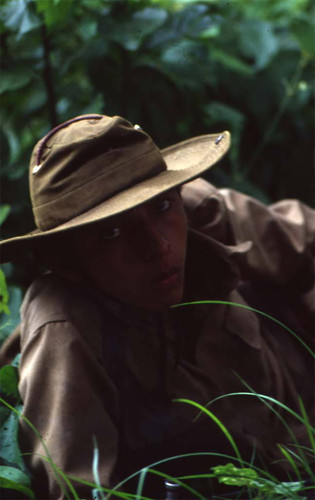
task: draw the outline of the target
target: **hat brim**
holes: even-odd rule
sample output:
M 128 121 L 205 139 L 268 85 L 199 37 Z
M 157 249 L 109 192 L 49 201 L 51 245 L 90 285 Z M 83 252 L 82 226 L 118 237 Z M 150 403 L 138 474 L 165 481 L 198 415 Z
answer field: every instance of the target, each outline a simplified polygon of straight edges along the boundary
M 16 259 L 22 253 L 31 250 L 36 241 L 89 224 L 120 214 L 138 206 L 172 189 L 196 178 L 214 165 L 223 157 L 230 147 L 230 133 L 226 131 L 221 133 L 198 136 L 171 146 L 161 150 L 167 169 L 155 176 L 145 180 L 115 195 L 85 212 L 52 229 L 45 231 L 37 229 L 25 235 L 14 237 L 0 242 L 0 261 L 5 262 Z

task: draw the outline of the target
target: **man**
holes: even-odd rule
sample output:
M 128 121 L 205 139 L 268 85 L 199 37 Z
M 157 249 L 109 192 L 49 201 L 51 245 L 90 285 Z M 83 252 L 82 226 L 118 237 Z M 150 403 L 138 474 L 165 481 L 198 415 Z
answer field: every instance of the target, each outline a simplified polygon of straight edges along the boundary
M 204 406 L 224 394 L 253 391 L 271 397 L 299 412 L 299 395 L 310 412 L 312 404 L 312 358 L 306 347 L 310 342 L 309 296 L 311 281 L 313 223 L 312 210 L 297 202 L 283 202 L 269 208 L 248 197 L 229 190 L 219 191 L 198 177 L 225 154 L 229 146 L 229 132 L 194 138 L 160 151 L 146 133 L 122 118 L 88 114 L 68 121 L 47 134 L 34 149 L 30 167 L 30 190 L 37 231 L 1 242 L 3 262 L 30 250 L 52 271 L 34 282 L 27 293 L 22 306 L 20 380 L 19 388 L 24 404 L 23 413 L 39 431 L 54 463 L 66 474 L 93 483 L 92 461 L 94 437 L 99 451 L 99 477 L 104 486 L 111 487 L 140 468 L 176 455 L 201 452 L 205 454 L 164 462 L 163 471 L 177 476 L 206 473 L 220 460 L 214 453 L 235 455 L 231 445 L 215 423 L 205 416 L 196 419 L 195 407 L 175 400 L 187 399 Z M 274 405 L 270 408 L 255 396 L 231 396 L 212 402 L 210 409 L 230 431 L 246 461 L 255 455 L 258 461 L 282 474 L 289 466 L 276 444 L 296 446 L 283 423 L 284 418 L 301 445 L 309 446 L 308 438 L 298 421 Z M 21 421 L 21 441 L 24 452 L 31 452 L 30 465 L 34 473 L 34 483 L 38 498 L 64 498 L 64 486 L 55 470 L 43 456 L 46 452 L 34 432 Z M 304 345 L 278 324 L 252 311 L 249 306 L 274 315 L 297 332 Z M 162 496 L 159 484 L 150 479 L 145 492 L 155 498 Z M 177 303 L 206 300 L 215 303 L 173 308 Z M 75 483 L 80 496 L 90 498 L 90 487 Z

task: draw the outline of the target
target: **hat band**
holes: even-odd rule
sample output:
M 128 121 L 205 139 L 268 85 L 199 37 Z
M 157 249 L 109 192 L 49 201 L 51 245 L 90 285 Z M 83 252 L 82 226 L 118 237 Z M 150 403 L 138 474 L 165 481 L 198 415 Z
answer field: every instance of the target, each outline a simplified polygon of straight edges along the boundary
M 39 229 L 46 231 L 55 228 L 64 223 L 94 207 L 121 192 L 133 186 L 138 183 L 151 178 L 167 169 L 166 164 L 158 148 L 154 148 L 137 157 L 129 157 L 128 161 L 121 164 L 113 152 L 112 164 L 112 168 L 104 170 L 104 164 L 109 164 L 111 160 L 110 153 L 106 153 L 93 159 L 93 170 L 101 173 L 100 174 L 86 181 L 74 189 L 67 192 L 59 193 L 56 189 L 47 196 L 50 200 L 40 205 L 33 206 L 33 211 L 36 224 Z

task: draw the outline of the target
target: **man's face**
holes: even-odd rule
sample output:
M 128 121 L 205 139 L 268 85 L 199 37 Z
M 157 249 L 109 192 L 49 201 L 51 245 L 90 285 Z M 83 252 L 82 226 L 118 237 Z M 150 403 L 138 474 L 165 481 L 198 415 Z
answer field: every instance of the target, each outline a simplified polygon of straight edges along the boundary
M 74 247 L 78 255 L 80 265 L 86 278 L 100 289 L 111 296 L 133 305 L 149 310 L 161 310 L 181 301 L 183 293 L 187 230 L 187 223 L 181 198 L 176 190 L 172 190 L 149 202 L 120 216 L 101 222 L 83 230 L 74 237 Z

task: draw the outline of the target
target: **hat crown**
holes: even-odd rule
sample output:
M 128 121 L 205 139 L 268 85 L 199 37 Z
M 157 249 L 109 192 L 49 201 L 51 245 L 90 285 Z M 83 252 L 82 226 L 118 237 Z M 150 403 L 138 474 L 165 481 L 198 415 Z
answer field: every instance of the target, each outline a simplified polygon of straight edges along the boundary
M 32 204 L 35 221 L 38 228 L 45 231 L 58 226 L 87 211 L 97 205 L 136 184 L 166 170 L 166 165 L 159 150 L 150 137 L 138 127 L 134 127 L 130 122 L 118 116 L 110 117 L 102 115 L 84 115 L 58 126 L 45 136 L 35 147 L 31 158 L 29 179 Z

